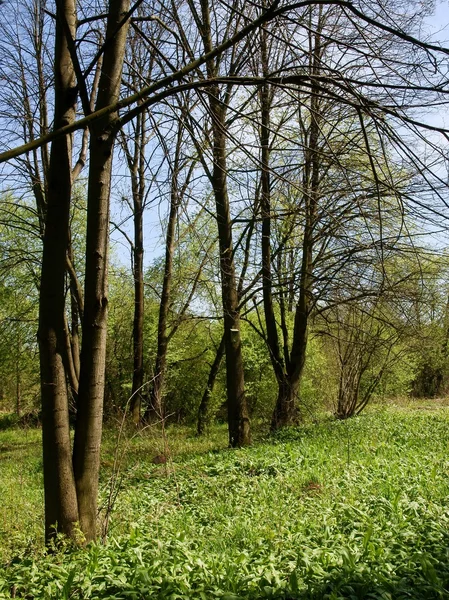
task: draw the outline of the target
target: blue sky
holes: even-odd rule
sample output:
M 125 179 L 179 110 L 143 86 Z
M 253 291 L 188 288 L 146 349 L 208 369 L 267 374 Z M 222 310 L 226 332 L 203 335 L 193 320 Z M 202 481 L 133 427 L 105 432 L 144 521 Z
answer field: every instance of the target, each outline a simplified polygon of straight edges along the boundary
M 434 39 L 445 45 L 449 45 L 449 2 L 447 1 L 437 3 L 435 12 L 433 16 L 427 19 L 427 21 L 433 34 Z

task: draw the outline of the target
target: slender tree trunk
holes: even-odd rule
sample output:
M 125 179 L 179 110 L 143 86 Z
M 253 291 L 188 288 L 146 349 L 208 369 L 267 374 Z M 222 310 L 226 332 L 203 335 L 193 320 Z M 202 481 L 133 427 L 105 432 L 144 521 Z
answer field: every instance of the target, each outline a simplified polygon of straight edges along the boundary
M 202 435 L 204 432 L 207 424 L 209 411 L 210 400 L 219 370 L 225 351 L 225 338 L 223 334 L 216 352 L 215 358 L 211 366 L 207 383 L 199 408 L 198 412 L 197 431 L 198 435 Z
M 293 424 L 296 418 L 296 400 L 305 363 L 308 337 L 308 325 L 311 306 L 313 255 L 313 231 L 316 208 L 316 186 L 313 182 L 311 187 L 307 188 L 309 197 L 306 203 L 306 218 L 302 250 L 302 262 L 301 266 L 299 300 L 296 306 L 292 342 L 292 347 L 287 368 L 287 377 L 278 380 L 279 386 L 277 401 L 273 415 L 271 428 L 275 429 Z M 312 168 L 313 174 L 312 178 L 317 182 L 318 172 L 318 161 L 312 161 L 316 163 Z
M 154 372 L 154 379 L 151 388 L 149 405 L 146 416 L 148 420 L 153 413 L 158 419 L 162 419 L 164 414 L 163 399 L 163 392 L 166 370 L 168 343 L 168 319 L 171 297 L 173 266 L 173 259 L 175 248 L 175 232 L 180 201 L 179 192 L 179 166 L 183 126 L 179 124 L 178 134 L 171 181 L 170 208 L 166 236 L 164 274 L 158 321 L 158 338 Z
M 79 383 L 80 369 L 80 337 L 79 312 L 77 304 L 72 302 L 71 307 L 71 345 L 72 359 L 74 367 L 74 371 L 77 383 Z M 78 385 L 76 390 L 77 392 Z
M 48 177 L 48 192 L 41 275 L 38 337 L 39 341 L 41 382 L 45 513 L 45 536 L 48 541 L 57 531 L 70 535 L 79 517 L 75 484 L 72 467 L 66 377 L 63 361 L 65 351 L 64 320 L 64 308 L 66 257 L 69 235 L 69 220 L 71 193 L 71 164 L 72 144 L 70 136 L 60 136 L 54 140 L 51 147 Z M 72 122 L 75 117 L 75 76 L 67 41 L 61 23 L 64 19 L 74 38 L 76 29 L 76 9 L 74 0 L 62 0 L 57 6 L 55 52 L 55 107 L 54 128 L 57 129 Z
M 134 248 L 133 252 L 134 264 L 134 308 L 133 331 L 133 368 L 132 397 L 130 409 L 134 423 L 139 423 L 141 418 L 142 390 L 144 379 L 143 348 L 144 302 L 144 287 L 143 264 L 144 249 L 143 246 L 143 208 L 139 193 L 139 201 L 134 201 Z
M 76 373 L 75 366 L 73 359 L 73 350 L 70 331 L 67 319 L 64 314 L 64 332 L 65 344 L 64 363 L 64 367 L 66 372 L 68 383 L 70 387 L 71 394 L 76 403 L 78 392 L 78 385 L 79 381 L 78 377 Z
M 224 315 L 224 334 L 225 340 L 229 441 L 231 446 L 244 446 L 250 443 L 250 430 L 249 415 L 245 396 L 243 363 L 240 332 L 240 319 L 238 297 L 236 286 L 235 267 L 234 263 L 229 201 L 227 189 L 226 140 L 224 132 L 224 112 L 215 95 L 210 97 L 210 104 L 213 116 L 213 153 L 214 161 L 212 177 L 216 206 L 220 255 L 220 267 L 223 309 Z M 218 94 L 218 90 L 212 90 L 212 94 Z
M 209 412 L 210 399 L 212 394 L 225 351 L 225 338 L 223 334 L 213 362 L 210 369 L 208 380 L 198 411 L 197 430 L 198 435 L 203 435 L 207 422 L 210 417 Z M 246 275 L 250 259 L 251 241 L 255 228 L 255 218 L 250 224 L 247 233 L 245 245 L 244 258 L 237 288 L 237 294 L 240 303 L 243 295 L 245 275 Z M 254 204 L 256 214 L 259 204 L 259 196 L 257 192 Z
M 292 393 L 283 357 L 280 349 L 278 332 L 273 303 L 272 288 L 271 239 L 271 201 L 270 178 L 270 141 L 269 137 L 270 129 L 270 114 L 271 106 L 269 85 L 265 84 L 260 91 L 261 113 L 261 128 L 260 132 L 261 154 L 261 200 L 262 234 L 261 246 L 262 252 L 262 284 L 266 337 L 271 362 L 278 385 L 278 394 L 273 421 L 276 427 L 281 416 L 279 412 L 290 406 L 289 402 L 292 398 Z M 260 33 L 262 69 L 264 76 L 268 73 L 267 33 L 265 29 L 261 29 Z M 282 421 L 290 422 L 290 414 L 283 416 Z
M 284 356 L 281 351 L 273 302 L 272 287 L 271 234 L 271 196 L 270 173 L 270 113 L 272 101 L 270 97 L 270 86 L 266 84 L 260 89 L 261 115 L 261 128 L 260 132 L 261 152 L 261 179 L 262 253 L 262 284 L 266 337 L 271 362 L 278 386 L 278 393 L 275 408 L 272 419 L 272 429 L 293 423 L 295 412 L 295 402 L 299 382 L 298 378 L 292 377 L 290 372 L 291 358 L 288 351 L 288 340 L 284 340 L 287 346 Z M 265 28 L 260 31 L 262 70 L 264 75 L 268 75 L 268 64 L 267 33 Z
M 232 447 L 249 445 L 251 441 L 249 414 L 245 395 L 243 362 L 240 331 L 240 315 L 234 261 L 230 207 L 227 184 L 226 140 L 226 106 L 219 100 L 219 87 L 214 85 L 209 88 L 209 105 L 212 121 L 213 166 L 211 180 L 215 198 L 219 242 L 221 283 L 224 320 L 224 328 L 226 363 L 227 397 L 229 442 Z M 210 17 L 208 0 L 202 0 L 202 36 L 206 54 L 212 50 Z M 217 67 L 214 59 L 207 64 L 208 77 L 212 78 L 217 75 Z
M 74 261 L 73 250 L 71 242 L 71 235 L 69 230 L 69 240 L 67 254 L 67 272 L 69 281 L 70 299 L 71 325 L 70 329 L 66 316 L 64 316 L 64 323 L 66 350 L 64 364 L 72 397 L 76 408 L 78 394 L 79 381 L 80 371 L 80 346 L 79 323 L 79 316 L 83 311 L 83 296 L 80 284 L 73 265 Z
M 79 511 L 80 527 L 88 542 L 96 537 L 97 500 L 105 376 L 106 335 L 107 315 L 107 286 L 109 227 L 109 206 L 113 151 L 116 135 L 114 126 L 118 116 L 116 112 L 92 124 L 90 142 L 90 160 L 88 190 L 88 207 L 86 253 L 85 298 L 78 407 L 75 435 L 73 460 Z M 110 0 L 106 39 L 112 39 L 104 58 L 96 106 L 96 110 L 118 101 L 128 25 L 124 25 L 117 31 L 118 25 L 129 8 L 129 0 Z
M 245 396 L 244 383 L 244 374 L 240 330 L 240 319 L 238 297 L 236 285 L 229 203 L 229 199 L 227 191 L 227 179 L 224 126 L 224 118 L 220 118 L 220 125 L 216 122 L 214 126 L 214 150 L 213 183 L 216 205 L 219 238 L 222 297 L 224 316 L 224 330 L 226 357 L 227 389 L 229 436 L 230 446 L 243 446 L 250 443 L 250 432 L 249 415 Z M 223 112 L 215 98 L 211 98 L 211 106 L 214 116 Z
M 143 207 L 145 191 L 145 159 L 146 113 L 138 114 L 136 122 L 135 152 L 133 158 L 128 154 L 128 162 L 131 174 L 133 202 L 134 238 L 133 257 L 134 296 L 133 341 L 133 368 L 132 397 L 130 409 L 134 423 L 139 423 L 141 418 L 141 410 L 143 394 L 142 389 L 144 378 L 144 366 L 143 361 L 144 339 L 143 333 L 144 319 L 144 281 L 143 264 L 144 252 L 143 229 Z
M 70 234 L 69 245 L 67 256 L 67 268 L 69 280 L 71 315 L 71 324 L 70 337 L 72 358 L 76 383 L 76 395 L 77 395 L 80 372 L 80 317 L 82 320 L 84 309 L 83 291 L 74 267 L 74 257 L 73 248 Z M 73 171 L 72 176 L 73 179 Z

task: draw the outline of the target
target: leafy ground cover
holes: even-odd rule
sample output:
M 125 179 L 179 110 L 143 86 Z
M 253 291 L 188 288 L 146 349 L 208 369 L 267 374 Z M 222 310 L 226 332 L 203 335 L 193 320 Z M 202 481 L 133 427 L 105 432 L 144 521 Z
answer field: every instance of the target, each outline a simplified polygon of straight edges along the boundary
M 3 566 L 0 572 L 0 598 L 20 597 L 35 598 L 212 599 L 235 600 L 239 598 L 328 599 L 350 598 L 393 599 L 448 598 L 449 590 L 449 409 L 429 404 L 416 408 L 392 407 L 374 410 L 348 422 L 327 421 L 285 431 L 257 442 L 251 449 L 227 450 L 225 429 L 216 427 L 206 439 L 200 441 L 186 428 L 168 428 L 166 442 L 153 432 L 143 434 L 121 443 L 117 453 L 113 433 L 106 433 L 100 521 L 104 525 L 109 504 L 109 531 L 106 540 L 80 550 L 66 545 L 61 551 L 45 554 L 41 537 L 42 517 L 41 466 L 38 431 L 0 430 L 0 540 Z M 171 456 L 165 464 L 153 464 L 154 455 L 168 449 Z

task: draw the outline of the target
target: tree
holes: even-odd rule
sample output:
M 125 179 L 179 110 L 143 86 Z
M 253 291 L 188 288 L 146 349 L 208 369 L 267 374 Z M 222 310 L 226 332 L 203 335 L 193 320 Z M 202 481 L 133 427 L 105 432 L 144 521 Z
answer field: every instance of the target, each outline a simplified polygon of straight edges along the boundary
M 445 184 L 437 170 L 445 155 L 432 139 L 424 140 L 427 131 L 448 135 L 446 129 L 418 120 L 415 112 L 425 106 L 446 104 L 446 78 L 443 59 L 449 51 L 413 37 L 414 20 L 394 6 L 372 4 L 361 9 L 350 3 L 335 3 L 328 22 L 306 19 L 307 15 L 327 12 L 323 7 L 310 12 L 315 2 L 240 7 L 238 3 L 213 5 L 205 1 L 159 5 L 160 13 L 148 17 L 155 27 L 167 32 L 161 46 L 148 40 L 158 58 L 158 75 L 121 98 L 120 94 L 127 28 L 141 1 L 131 7 L 123 0 L 109 0 L 106 17 L 81 3 L 58 0 L 55 15 L 49 15 L 55 35 L 54 82 L 49 93 L 55 113 L 50 133 L 43 117 L 37 133 L 27 134 L 27 144 L 1 152 L 0 161 L 28 159 L 36 181 L 35 161 L 48 164 L 45 177 L 40 176 L 38 188 L 45 191 L 45 226 L 39 314 L 47 537 L 51 535 L 53 526 L 70 535 L 77 521 L 88 540 L 94 538 L 104 379 L 107 303 L 108 224 L 113 150 L 118 131 L 148 110 L 190 90 L 196 90 L 210 125 L 211 168 L 205 170 L 213 192 L 219 236 L 220 266 L 227 373 L 230 445 L 243 445 L 249 442 L 249 415 L 245 396 L 240 324 L 242 306 L 262 292 L 266 301 L 273 276 L 284 285 L 277 297 L 297 305 L 291 353 L 282 357 L 291 377 L 300 379 L 310 313 L 333 306 L 332 292 L 342 279 L 343 270 L 348 282 L 355 255 L 383 263 L 386 241 L 383 230 L 384 198 L 395 198 L 398 205 L 419 208 L 424 219 L 441 207 L 441 186 Z M 296 153 L 278 147 L 285 160 L 276 178 L 271 172 L 276 164 L 274 152 L 266 153 L 275 117 L 264 109 L 261 130 L 264 211 L 260 214 L 249 201 L 244 211 L 232 195 L 230 146 L 237 135 L 239 154 L 251 160 L 250 139 L 245 138 L 249 121 L 259 123 L 253 112 L 254 90 L 275 88 L 294 109 L 300 87 L 303 110 L 299 123 L 305 134 L 299 168 L 290 158 Z M 77 418 L 72 466 L 67 394 L 68 354 L 65 296 L 66 273 L 70 256 L 70 209 L 75 169 L 72 165 L 74 152 L 85 147 L 87 128 L 90 136 L 85 285 Z M 278 38 L 282 59 L 276 71 L 269 64 L 257 77 L 247 71 L 257 31 L 270 20 L 277 26 L 266 38 Z M 261 214 L 264 221 L 264 261 L 244 267 L 249 281 L 239 296 L 236 264 L 240 255 L 247 256 L 244 237 L 236 241 L 237 232 L 250 229 Z M 273 189 L 268 176 L 285 190 L 297 206 L 288 219 L 272 220 Z M 364 148 L 364 170 L 350 165 L 325 137 L 335 130 L 346 159 L 353 147 Z M 402 166 L 411 182 L 404 193 L 395 186 L 397 173 L 387 166 L 392 155 Z M 274 419 L 276 425 L 291 414 L 290 391 Z M 343 128 L 334 127 L 326 111 L 329 106 L 337 107 L 332 115 L 343 115 Z M 348 112 L 359 122 L 356 135 L 345 127 Z M 92 30 L 102 19 L 106 21 L 104 43 Z M 359 228 L 362 221 L 375 222 L 380 235 L 374 240 L 371 227 Z M 92 108 L 95 67 L 99 75 L 98 95 Z M 292 266 L 294 276 L 285 286 L 285 264 Z M 276 330 L 267 302 L 267 329 Z M 417 151 L 412 140 L 425 144 L 428 152 Z M 239 169 L 244 179 L 254 161 Z M 76 119 L 78 97 L 84 116 Z M 295 231 L 299 214 L 302 218 L 301 234 Z M 279 241 L 278 247 L 269 248 L 270 236 Z M 280 328 L 285 339 L 285 318 L 280 316 Z M 328 162 L 317 162 L 325 148 Z M 255 256 L 253 241 L 249 241 L 249 255 Z M 263 290 L 257 289 L 263 267 Z M 320 54 L 325 45 L 335 50 Z M 288 119 L 283 134 L 288 141 Z M 357 251 L 350 243 L 357 238 Z M 334 191 L 345 185 L 340 195 Z
M 360 414 L 364 409 L 381 383 L 382 379 L 401 357 L 401 350 L 400 341 L 404 334 L 404 330 L 386 321 L 378 302 L 374 301 L 371 305 L 364 300 L 363 306 L 352 303 L 336 307 L 327 317 L 326 322 L 337 361 L 339 376 L 339 384 L 335 412 L 337 418 L 344 419 Z
M 179 99 L 180 105 L 176 108 L 180 115 L 175 121 L 175 133 L 171 149 L 166 141 L 167 133 L 163 131 L 158 131 L 159 142 L 164 152 L 164 157 L 167 164 L 169 181 L 169 205 L 165 236 L 165 251 L 164 270 L 159 309 L 157 347 L 155 360 L 153 381 L 150 388 L 149 401 L 145 417 L 149 418 L 153 414 L 159 419 L 164 418 L 165 412 L 163 398 L 163 393 L 166 375 L 168 346 L 170 340 L 174 335 L 186 313 L 201 275 L 202 265 L 198 265 L 198 271 L 192 282 L 191 291 L 185 303 L 178 313 L 170 328 L 169 325 L 169 314 L 173 306 L 172 290 L 173 282 L 173 263 L 176 246 L 176 229 L 179 225 L 179 212 L 185 201 L 185 197 L 197 160 L 185 154 L 184 144 L 185 130 L 185 115 L 192 109 L 190 100 L 187 96 Z
M 323 144 L 320 140 L 323 117 L 323 110 L 318 88 L 312 85 L 310 97 L 308 126 L 303 118 L 301 125 L 304 129 L 304 163 L 302 167 L 302 189 L 304 219 L 299 294 L 296 306 L 291 351 L 288 346 L 288 332 L 285 323 L 284 307 L 281 302 L 284 344 L 284 353 L 281 352 L 273 302 L 273 292 L 271 246 L 272 241 L 271 226 L 272 217 L 270 171 L 270 110 L 273 98 L 267 85 L 261 91 L 261 132 L 260 136 L 261 154 L 261 194 L 262 232 L 261 244 L 262 260 L 262 285 L 266 335 L 271 361 L 278 385 L 278 394 L 272 421 L 272 430 L 293 423 L 295 416 L 295 404 L 306 355 L 308 328 L 308 321 L 312 305 L 314 233 L 322 162 L 320 155 L 323 151 Z M 315 34 L 310 33 L 310 53 L 307 66 L 312 77 L 318 75 L 323 54 L 321 35 L 323 24 L 323 15 L 320 7 Z M 261 30 L 261 58 L 262 70 L 266 78 L 269 71 L 269 61 L 266 30 Z
M 72 185 L 72 141 L 69 135 L 58 136 L 52 143 L 50 155 L 47 202 L 40 291 L 39 334 L 41 368 L 46 536 L 48 540 L 57 530 L 72 536 L 77 522 L 87 541 L 96 537 L 97 495 L 103 400 L 107 305 L 107 268 L 109 217 L 109 192 L 113 149 L 116 133 L 113 128 L 117 114 L 112 113 L 91 125 L 86 255 L 85 298 L 78 407 L 72 464 L 64 354 L 65 316 L 64 290 Z M 74 43 L 76 32 L 76 5 L 70 0 L 58 3 L 56 15 L 54 129 L 69 125 L 75 120 L 76 74 Z M 129 7 L 129 3 L 112 0 L 105 33 L 109 51 L 103 60 L 96 111 L 118 100 L 127 28 L 126 24 L 117 29 Z
M 210 180 L 215 198 L 220 254 L 220 267 L 222 294 L 226 363 L 229 440 L 230 446 L 243 446 L 250 443 L 250 430 L 248 410 L 245 397 L 243 360 L 240 333 L 240 318 L 234 258 L 233 241 L 229 198 L 227 186 L 226 133 L 226 117 L 231 87 L 226 88 L 224 97 L 220 97 L 220 87 L 214 84 L 209 90 L 208 105 L 211 117 L 213 165 L 210 175 Z M 205 53 L 209 56 L 213 49 L 210 7 L 209 0 L 201 0 L 201 21 L 199 25 Z M 206 64 L 208 78 L 212 80 L 219 75 L 219 59 L 209 59 Z M 238 51 L 234 54 L 231 66 L 231 74 L 235 72 L 242 57 Z M 234 14 L 230 14 L 228 27 L 232 27 Z

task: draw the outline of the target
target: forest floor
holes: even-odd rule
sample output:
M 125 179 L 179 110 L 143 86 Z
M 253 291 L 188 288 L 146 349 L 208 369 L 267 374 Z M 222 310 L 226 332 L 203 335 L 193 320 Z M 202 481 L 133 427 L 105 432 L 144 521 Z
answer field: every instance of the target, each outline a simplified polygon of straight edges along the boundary
M 46 554 L 42 541 L 43 516 L 42 467 L 39 429 L 0 428 L 0 598 L 97 599 L 282 599 L 418 599 L 449 598 L 449 402 L 433 401 L 407 401 L 369 409 L 365 414 L 342 423 L 325 417 L 318 423 L 285 430 L 273 436 L 258 438 L 250 449 L 227 450 L 225 426 L 214 426 L 206 437 L 198 439 L 189 427 L 168 427 L 165 434 L 151 429 L 138 434 L 125 429 L 118 444 L 116 428 L 107 427 L 104 443 L 99 527 L 108 530 L 103 540 L 80 549 L 65 543 L 60 550 Z M 165 455 L 166 463 L 154 464 L 155 456 Z

